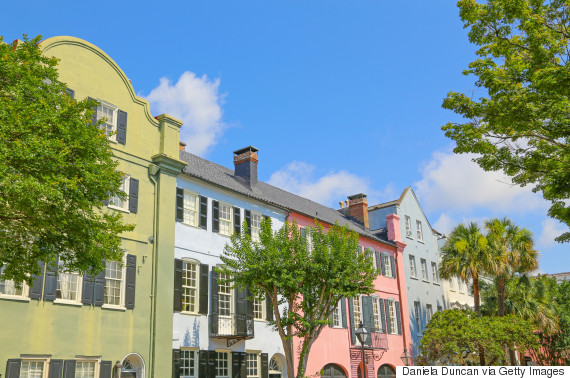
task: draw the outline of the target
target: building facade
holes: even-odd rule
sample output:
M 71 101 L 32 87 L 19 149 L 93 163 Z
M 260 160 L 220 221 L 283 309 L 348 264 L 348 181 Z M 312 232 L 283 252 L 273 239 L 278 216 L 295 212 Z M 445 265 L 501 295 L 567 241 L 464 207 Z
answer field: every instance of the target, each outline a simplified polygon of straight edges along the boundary
M 43 54 L 58 57 L 60 80 L 68 85 L 69 93 L 77 99 L 91 97 L 100 101 L 94 120 L 104 117 L 114 156 L 119 163 L 118 169 L 124 172 L 123 189 L 130 197 L 125 201 L 115 198 L 109 200 L 107 211 L 122 212 L 125 223 L 135 224 L 134 230 L 120 235 L 125 254 L 122 262 L 106 262 L 106 269 L 95 277 L 84 274 L 66 273 L 59 267 L 45 267 L 43 275 L 36 278 L 33 286 L 18 290 L 11 281 L 0 281 L 0 321 L 3 325 L 0 346 L 0 370 L 6 378 L 27 377 L 110 377 L 120 373 L 125 377 L 152 377 L 164 376 L 159 372 L 170 371 L 172 323 L 171 301 L 173 288 L 172 283 L 176 178 L 186 163 L 178 160 L 178 147 L 181 122 L 166 115 L 152 117 L 147 102 L 137 96 L 127 76 L 110 57 L 97 47 L 81 39 L 69 37 L 54 37 L 41 42 Z

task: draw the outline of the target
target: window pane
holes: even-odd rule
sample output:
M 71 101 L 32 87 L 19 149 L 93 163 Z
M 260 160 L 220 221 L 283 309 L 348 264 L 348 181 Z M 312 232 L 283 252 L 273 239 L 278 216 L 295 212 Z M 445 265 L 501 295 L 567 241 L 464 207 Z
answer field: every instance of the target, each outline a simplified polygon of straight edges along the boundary
M 21 296 L 23 295 L 23 283 L 21 288 L 16 288 L 15 282 L 12 280 L 0 280 L 0 294 L 8 295 Z M 5 267 L 1 267 L 0 270 L 0 275 L 5 269 Z
M 190 350 L 181 350 L 181 363 L 180 370 L 181 378 L 191 378 L 196 377 L 196 351 Z
M 258 375 L 258 355 L 254 353 L 247 353 L 247 376 L 250 377 L 257 377 Z
M 182 286 L 183 290 L 182 295 L 182 301 L 183 311 L 194 312 L 196 311 L 197 287 L 197 272 L 198 264 L 189 262 L 183 262 L 183 281 Z
M 95 362 L 93 361 L 78 361 L 76 364 L 75 378 L 95 378 Z
M 226 352 L 217 352 L 216 367 L 216 377 L 228 377 L 228 353 Z
M 43 378 L 44 361 L 22 361 L 20 372 L 20 378 Z
M 104 303 L 112 305 L 122 305 L 121 301 L 122 283 L 122 268 L 118 262 L 112 261 L 106 261 L 105 280 Z

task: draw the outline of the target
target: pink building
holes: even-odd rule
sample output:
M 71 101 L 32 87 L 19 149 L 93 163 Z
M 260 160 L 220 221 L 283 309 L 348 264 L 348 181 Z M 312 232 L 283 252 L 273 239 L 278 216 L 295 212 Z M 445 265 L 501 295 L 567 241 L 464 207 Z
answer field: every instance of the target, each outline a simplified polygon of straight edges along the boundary
M 300 227 L 310 227 L 316 218 L 326 227 L 336 221 L 340 224 L 348 224 L 353 230 L 358 232 L 360 245 L 364 253 L 372 254 L 374 263 L 379 273 L 374 283 L 376 291 L 371 295 L 342 299 L 333 315 L 333 324 L 322 332 L 311 348 L 306 371 L 307 376 L 341 377 L 362 378 L 362 348 L 354 333 L 361 321 L 370 334 L 369 341 L 365 346 L 366 378 L 395 377 L 395 366 L 403 364 L 401 357 L 405 351 L 411 351 L 411 347 L 409 316 L 401 316 L 408 314 L 404 269 L 402 258 L 405 245 L 400 238 L 399 215 L 392 214 L 387 217 L 387 227 L 379 233 L 374 234 L 369 231 L 366 195 L 361 194 L 350 197 L 339 211 L 322 206 L 318 210 L 312 209 L 305 211 L 290 211 L 287 221 L 296 220 Z

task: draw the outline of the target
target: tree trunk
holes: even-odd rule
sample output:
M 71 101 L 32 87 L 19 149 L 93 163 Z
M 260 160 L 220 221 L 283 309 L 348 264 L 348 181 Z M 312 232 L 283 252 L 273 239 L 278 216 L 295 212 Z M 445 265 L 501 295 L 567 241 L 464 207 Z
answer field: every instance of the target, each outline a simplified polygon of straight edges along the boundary
M 497 291 L 498 311 L 498 316 L 501 317 L 505 315 L 505 280 L 502 276 L 498 278 L 497 288 L 498 292 Z
M 512 366 L 517 366 L 518 364 L 516 358 L 516 352 L 513 348 L 509 347 L 509 354 L 510 362 Z
M 472 274 L 473 285 L 474 303 L 475 311 L 479 317 L 481 316 L 480 301 L 480 295 L 479 282 L 478 275 L 476 274 Z M 484 353 L 484 349 L 481 345 L 478 350 L 479 354 L 479 358 L 480 366 L 486 366 L 486 362 Z
M 313 341 L 312 337 L 309 336 L 304 338 L 299 356 L 299 360 L 296 377 L 301 378 L 305 377 L 305 373 L 307 365 L 309 354 L 310 349 L 312 345 Z

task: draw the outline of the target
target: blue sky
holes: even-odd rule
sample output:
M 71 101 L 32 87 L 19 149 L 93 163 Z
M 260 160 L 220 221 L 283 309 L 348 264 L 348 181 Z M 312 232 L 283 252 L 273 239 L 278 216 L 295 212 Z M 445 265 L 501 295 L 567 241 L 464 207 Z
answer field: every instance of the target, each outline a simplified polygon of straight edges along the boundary
M 185 121 L 183 136 L 189 150 L 225 166 L 232 167 L 232 151 L 251 144 L 260 149 L 259 177 L 263 180 L 336 208 L 347 195 L 365 192 L 371 205 L 397 198 L 406 186 L 413 186 L 433 227 L 447 233 L 457 222 L 507 216 L 533 232 L 541 254 L 540 269 L 548 273 L 570 271 L 570 246 L 557 244 L 552 239 L 567 228 L 545 216 L 548 204 L 528 188 L 510 187 L 502 174 L 482 172 L 467 156 L 452 154 L 453 143 L 442 134 L 442 124 L 461 121 L 455 114 L 440 107 L 443 99 L 450 90 L 481 96 L 473 78 L 460 74 L 474 58 L 475 46 L 469 44 L 454 1 L 385 2 L 381 1 L 203 1 L 149 2 L 45 2 L 25 1 L 4 3 L 0 15 L 1 33 L 8 42 L 24 34 L 49 36 L 68 35 L 82 38 L 100 47 L 115 60 L 131 80 L 136 92 L 150 100 L 153 114 L 169 113 Z

